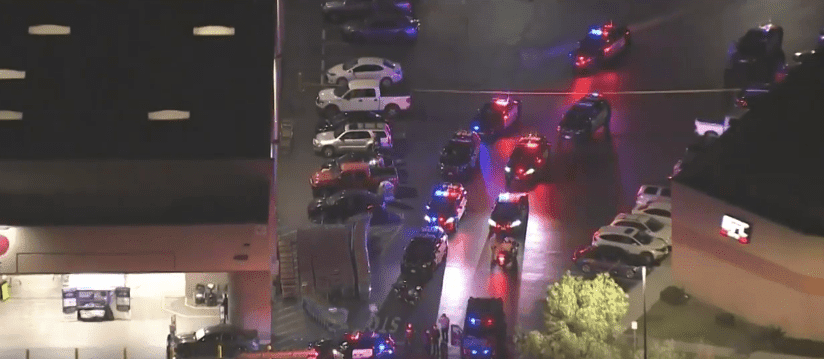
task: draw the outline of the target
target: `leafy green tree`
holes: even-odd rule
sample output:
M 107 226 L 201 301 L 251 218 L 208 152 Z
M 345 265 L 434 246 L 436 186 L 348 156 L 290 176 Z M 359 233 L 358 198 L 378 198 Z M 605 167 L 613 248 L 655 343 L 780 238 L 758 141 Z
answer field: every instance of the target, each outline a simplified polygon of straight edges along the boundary
M 516 335 L 516 345 L 522 354 L 542 359 L 617 359 L 621 357 L 621 351 L 616 342 L 616 335 L 621 330 L 619 322 L 626 315 L 629 304 L 626 294 L 608 274 L 600 274 L 593 279 L 589 280 L 574 276 L 567 272 L 559 281 L 548 287 L 545 312 L 546 332 L 536 331 Z

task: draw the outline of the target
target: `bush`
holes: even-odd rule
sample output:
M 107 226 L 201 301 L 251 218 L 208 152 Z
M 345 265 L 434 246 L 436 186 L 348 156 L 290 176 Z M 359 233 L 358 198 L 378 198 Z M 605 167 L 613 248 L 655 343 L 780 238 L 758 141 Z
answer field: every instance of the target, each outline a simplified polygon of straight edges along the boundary
M 716 315 L 715 320 L 717 324 L 728 327 L 732 327 L 735 326 L 735 318 L 733 314 L 729 313 L 720 313 Z
M 670 286 L 661 291 L 660 295 L 660 299 L 666 303 L 672 305 L 682 305 L 686 303 L 689 297 L 685 292 L 683 288 L 672 286 Z

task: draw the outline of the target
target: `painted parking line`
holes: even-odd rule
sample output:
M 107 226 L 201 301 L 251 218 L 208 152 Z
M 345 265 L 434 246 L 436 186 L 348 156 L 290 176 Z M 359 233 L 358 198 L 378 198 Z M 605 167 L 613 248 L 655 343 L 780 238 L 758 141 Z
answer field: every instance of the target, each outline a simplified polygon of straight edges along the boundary
M 466 90 L 444 89 L 413 89 L 412 92 L 425 93 L 456 94 L 469 94 L 518 95 L 558 96 L 577 95 L 587 95 L 592 92 L 574 92 L 552 91 L 518 91 L 490 90 Z M 651 95 L 674 94 L 691 94 L 714 93 L 735 92 L 741 89 L 686 89 L 682 90 L 652 90 L 630 91 L 599 91 L 600 94 L 607 95 Z

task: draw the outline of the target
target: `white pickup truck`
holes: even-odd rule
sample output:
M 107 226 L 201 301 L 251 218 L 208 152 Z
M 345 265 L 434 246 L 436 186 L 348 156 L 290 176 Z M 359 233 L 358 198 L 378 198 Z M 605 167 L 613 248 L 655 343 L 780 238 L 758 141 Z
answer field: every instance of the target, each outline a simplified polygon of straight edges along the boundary
M 378 80 L 354 80 L 349 82 L 346 87 L 328 88 L 320 91 L 316 100 L 316 105 L 321 114 L 327 116 L 332 116 L 338 113 L 343 112 L 382 111 L 388 117 L 397 117 L 401 111 L 409 110 L 411 103 L 410 93 L 398 85 L 387 87 L 382 87 Z
M 746 114 L 747 110 L 745 109 L 739 109 L 737 108 L 727 115 L 721 120 L 695 119 L 695 133 L 699 136 L 710 138 L 715 138 L 721 135 L 733 124 Z

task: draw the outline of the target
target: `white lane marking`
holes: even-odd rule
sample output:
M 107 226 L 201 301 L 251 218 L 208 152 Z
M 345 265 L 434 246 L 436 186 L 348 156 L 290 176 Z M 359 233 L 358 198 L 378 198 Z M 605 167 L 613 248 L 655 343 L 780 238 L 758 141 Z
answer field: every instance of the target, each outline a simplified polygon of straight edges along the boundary
M 557 95 L 561 96 L 572 95 L 586 95 L 592 92 L 568 92 L 528 91 L 478 90 L 461 90 L 439 89 L 413 89 L 412 92 L 428 93 L 463 94 L 500 94 L 523 95 Z M 687 89 L 683 90 L 654 90 L 632 91 L 599 91 L 600 94 L 607 95 L 646 95 L 669 94 L 688 94 L 711 93 L 734 92 L 741 89 Z

